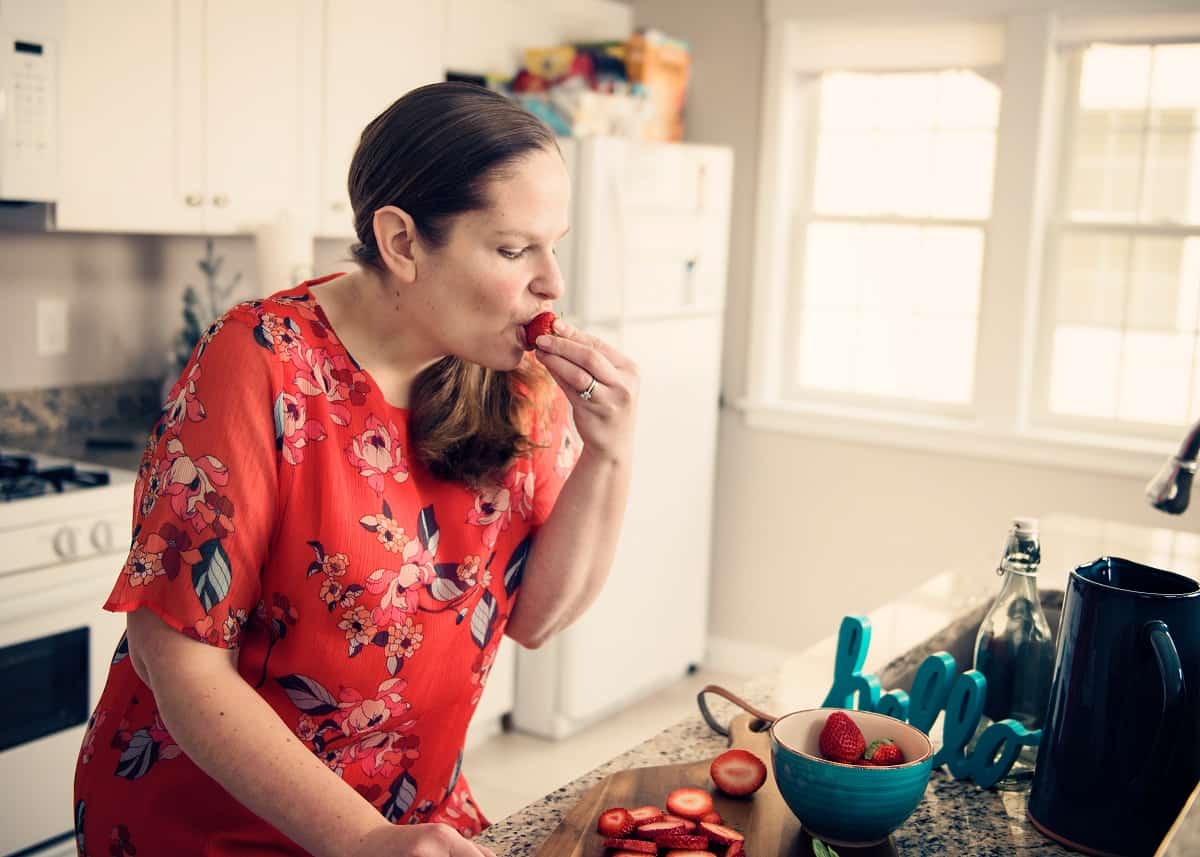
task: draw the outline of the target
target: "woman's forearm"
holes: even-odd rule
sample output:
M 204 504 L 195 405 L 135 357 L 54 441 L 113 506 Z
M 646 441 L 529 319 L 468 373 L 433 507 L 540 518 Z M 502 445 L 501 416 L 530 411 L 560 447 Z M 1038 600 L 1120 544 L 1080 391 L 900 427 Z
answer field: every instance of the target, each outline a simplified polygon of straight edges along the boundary
M 631 461 L 612 459 L 593 453 L 585 446 L 572 473 L 565 483 L 550 515 L 538 532 L 525 567 L 519 596 L 507 628 L 507 634 L 523 646 L 535 649 L 549 637 L 573 623 L 595 600 L 606 581 L 615 553 L 628 495 Z
M 250 810 L 314 855 L 336 857 L 354 852 L 370 832 L 387 823 L 375 809 L 300 742 L 265 702 L 227 662 L 217 665 L 208 658 L 174 658 L 167 668 L 150 666 L 148 677 L 166 729 L 188 757 Z M 204 645 L 184 639 L 175 642 L 191 646 Z

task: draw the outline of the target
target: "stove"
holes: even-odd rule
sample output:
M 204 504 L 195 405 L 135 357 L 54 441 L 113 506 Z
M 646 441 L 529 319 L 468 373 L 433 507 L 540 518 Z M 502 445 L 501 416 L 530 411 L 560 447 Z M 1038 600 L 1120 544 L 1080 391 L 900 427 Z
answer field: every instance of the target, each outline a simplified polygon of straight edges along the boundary
M 85 470 L 72 463 L 63 463 L 47 466 L 38 461 L 34 455 L 26 453 L 7 453 L 0 451 L 0 501 L 11 501 L 48 494 L 101 486 L 110 484 L 111 478 L 107 470 Z
M 75 759 L 125 625 L 124 615 L 106 613 L 100 608 L 120 574 L 129 545 L 135 473 L 10 449 L 0 449 L 0 687 L 24 689 L 0 699 L 0 779 L 23 784 L 6 799 L 5 815 L 15 823 L 0 825 L 0 853 L 54 857 L 73 852 L 72 782 Z

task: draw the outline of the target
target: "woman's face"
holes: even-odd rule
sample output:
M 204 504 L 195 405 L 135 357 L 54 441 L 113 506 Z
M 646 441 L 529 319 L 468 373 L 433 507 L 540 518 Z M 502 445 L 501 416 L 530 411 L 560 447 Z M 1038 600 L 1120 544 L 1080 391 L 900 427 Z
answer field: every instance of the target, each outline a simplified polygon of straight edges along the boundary
M 445 245 L 435 250 L 418 240 L 414 253 L 417 277 L 427 328 L 438 350 L 496 370 L 511 370 L 520 363 L 524 350 L 523 325 L 563 295 L 564 285 L 553 249 L 568 230 L 570 182 L 559 152 L 540 149 L 510 165 L 504 176 L 492 180 L 488 189 L 489 206 L 483 210 L 467 212 L 452 219 Z

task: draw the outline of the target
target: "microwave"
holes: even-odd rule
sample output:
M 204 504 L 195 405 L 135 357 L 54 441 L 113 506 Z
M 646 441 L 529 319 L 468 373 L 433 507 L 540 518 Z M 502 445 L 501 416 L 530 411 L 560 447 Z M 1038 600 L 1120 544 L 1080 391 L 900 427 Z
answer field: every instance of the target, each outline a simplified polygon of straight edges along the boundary
M 51 16 L 46 15 L 47 8 L 56 5 L 35 3 L 30 0 L 0 0 L 0 202 L 55 202 L 59 189 L 59 64 L 57 30 Z

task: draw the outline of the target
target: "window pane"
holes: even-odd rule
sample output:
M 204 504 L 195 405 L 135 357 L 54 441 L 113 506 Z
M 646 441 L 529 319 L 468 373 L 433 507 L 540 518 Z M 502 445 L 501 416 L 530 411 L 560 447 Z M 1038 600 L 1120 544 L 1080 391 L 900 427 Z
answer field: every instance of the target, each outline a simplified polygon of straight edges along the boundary
M 1169 424 L 1182 423 L 1186 413 L 1195 338 L 1189 335 L 1139 331 L 1128 331 L 1125 335 L 1120 378 L 1120 393 L 1117 416 L 1122 419 L 1134 421 Z
M 1150 104 L 1153 111 L 1166 110 L 1180 112 L 1184 115 L 1191 114 L 1194 120 L 1200 107 L 1200 45 L 1195 44 L 1157 45 L 1154 50 L 1154 64 L 1150 96 Z
M 815 165 L 813 209 L 822 214 L 921 216 L 985 219 L 990 211 L 999 87 L 972 71 L 951 70 L 946 72 L 871 74 L 831 73 L 822 76 L 819 86 L 820 110 Z
M 803 305 L 807 308 L 853 310 L 859 305 L 859 284 L 862 278 L 859 268 L 861 256 L 860 246 L 856 239 L 859 227 L 848 224 L 818 224 L 808 226 L 805 254 Z
M 1119 329 L 1067 325 L 1058 327 L 1054 335 L 1050 397 L 1050 410 L 1059 414 L 1110 418 L 1115 416 L 1120 363 L 1121 333 Z
M 1200 272 L 1195 269 L 1195 258 L 1200 240 L 1194 239 L 1186 241 L 1177 238 L 1136 238 L 1133 246 L 1127 326 L 1139 330 L 1190 333 L 1196 330 L 1195 292 L 1200 285 Z M 1184 253 L 1186 245 L 1192 245 L 1191 258 L 1192 269 L 1184 273 Z
M 1086 219 L 1133 221 L 1138 217 L 1138 192 L 1145 134 L 1140 130 L 1135 132 L 1117 131 L 1081 134 L 1077 138 L 1074 150 L 1071 201 L 1071 216 Z
M 1089 234 L 1066 235 L 1060 245 L 1059 254 L 1056 321 L 1060 324 L 1094 325 L 1118 328 L 1123 324 L 1126 304 L 1125 285 L 1129 265 L 1128 260 L 1130 240 L 1126 237 Z
M 1083 59 L 1080 83 L 1080 107 L 1085 110 L 1109 110 L 1114 109 L 1142 111 L 1146 107 L 1149 90 L 1152 48 L 1148 46 L 1097 45 L 1086 50 Z
M 970 131 L 956 132 L 942 131 L 934 138 L 934 173 L 932 189 L 933 200 L 930 209 L 932 215 L 944 217 L 986 218 L 991 211 L 995 141 L 995 133 Z
M 805 308 L 802 314 L 797 361 L 797 377 L 801 385 L 819 389 L 842 391 L 854 389 L 853 378 L 858 322 L 857 311 Z
M 1071 154 L 1068 215 L 1079 219 L 1124 222 L 1200 223 L 1200 44 L 1090 47 L 1083 54 L 1073 138 L 1068 144 Z
M 941 403 L 967 403 L 972 394 L 981 267 L 984 246 L 981 228 L 816 223 L 807 230 L 805 275 L 796 374 L 801 386 L 878 396 L 910 398 Z

